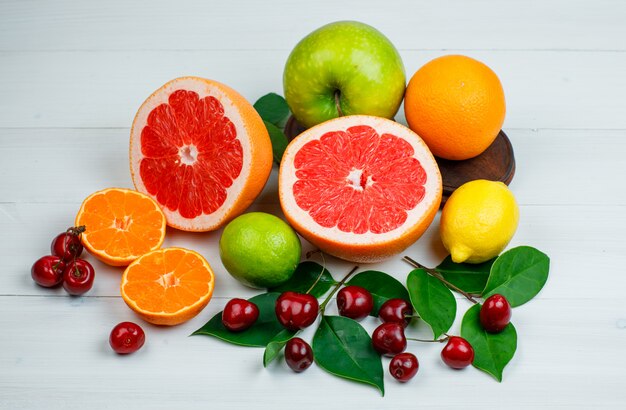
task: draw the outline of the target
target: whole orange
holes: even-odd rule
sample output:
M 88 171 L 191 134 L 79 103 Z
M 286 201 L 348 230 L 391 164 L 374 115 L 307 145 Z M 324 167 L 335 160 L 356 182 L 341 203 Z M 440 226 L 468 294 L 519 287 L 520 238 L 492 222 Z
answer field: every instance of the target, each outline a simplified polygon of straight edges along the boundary
M 460 55 L 447 55 L 432 60 L 419 69 L 410 80 L 405 95 L 405 114 L 409 127 L 424 140 L 434 155 L 451 160 L 461 160 L 474 157 L 486 150 L 496 137 L 503 124 L 506 110 L 504 93 L 500 80 L 490 68 L 481 62 L 469 57 Z

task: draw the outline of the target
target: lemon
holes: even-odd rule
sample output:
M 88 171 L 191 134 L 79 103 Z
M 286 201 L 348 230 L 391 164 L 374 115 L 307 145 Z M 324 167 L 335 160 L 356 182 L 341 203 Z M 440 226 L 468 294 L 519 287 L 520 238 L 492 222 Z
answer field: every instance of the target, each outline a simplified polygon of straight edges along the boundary
M 451 257 L 454 262 L 482 263 L 500 254 L 511 240 L 518 226 L 519 214 L 518 206 L 512 193 L 504 183 L 484 180 L 475 180 L 464 184 L 454 191 L 443 208 L 440 221 L 440 235 L 446 249 L 451 253 Z
M 289 225 L 279 218 L 270 214 L 259 212 L 251 212 L 239 216 L 228 223 L 223 232 L 219 242 L 220 258 L 227 271 L 235 278 L 245 285 L 255 288 L 268 288 L 280 285 L 290 279 L 299 263 L 301 256 L 301 242 L 295 231 Z

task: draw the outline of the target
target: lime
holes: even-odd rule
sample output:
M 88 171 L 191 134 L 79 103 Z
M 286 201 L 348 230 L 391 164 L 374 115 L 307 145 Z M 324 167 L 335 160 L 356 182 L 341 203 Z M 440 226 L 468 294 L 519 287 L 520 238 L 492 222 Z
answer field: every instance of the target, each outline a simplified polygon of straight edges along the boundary
M 519 216 L 518 206 L 512 193 L 504 183 L 484 180 L 475 180 L 464 184 L 453 192 L 443 208 L 440 223 L 440 235 L 445 248 L 451 253 L 451 257 L 454 262 L 481 263 L 499 255 L 511 240 L 517 228 Z
M 259 212 L 252 212 L 241 215 L 228 223 L 223 232 L 219 244 L 221 261 L 228 272 L 235 278 L 245 285 L 255 288 L 268 288 L 280 285 L 290 279 L 300 261 L 301 255 L 301 242 L 295 231 L 289 225 L 279 218 L 270 214 Z

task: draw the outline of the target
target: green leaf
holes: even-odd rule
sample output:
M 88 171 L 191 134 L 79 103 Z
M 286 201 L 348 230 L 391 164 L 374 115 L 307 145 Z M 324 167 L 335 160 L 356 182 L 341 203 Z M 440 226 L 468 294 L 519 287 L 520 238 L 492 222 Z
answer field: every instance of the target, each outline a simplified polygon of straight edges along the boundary
M 411 302 L 414 308 L 422 320 L 429 324 L 432 329 L 435 340 L 442 334 L 449 330 L 453 323 L 456 315 L 456 301 L 452 293 L 441 281 L 427 273 L 424 269 L 415 269 L 407 276 L 407 286 Z
M 292 331 L 284 329 L 279 333 L 268 343 L 264 352 L 263 361 L 264 368 L 265 366 L 266 368 L 268 364 L 277 357 L 278 354 L 283 348 L 288 341 L 298 333 L 298 331 Z
M 488 279 L 491 267 L 495 260 L 495 258 L 480 264 L 456 263 L 452 261 L 451 256 L 447 256 L 435 269 L 449 282 L 466 292 L 471 293 L 480 294 L 484 289 Z
M 313 339 L 312 347 L 316 363 L 322 368 L 330 373 L 340 377 L 372 385 L 378 388 L 382 395 L 384 395 L 383 369 L 381 359 L 377 352 L 373 348 L 370 336 L 359 323 L 349 318 L 338 316 L 323 316 Z
M 249 328 L 242 332 L 232 332 L 224 327 L 221 320 L 222 316 L 222 312 L 218 313 L 203 326 L 199 329 L 195 331 L 192 335 L 206 335 L 215 337 L 230 343 L 244 346 L 261 347 L 265 346 L 275 338 L 280 333 L 286 329 L 276 320 L 275 305 L 279 293 L 265 293 L 253 297 L 248 300 L 256 304 L 259 309 L 259 317 L 255 323 Z
M 269 134 L 272 146 L 273 158 L 276 163 L 280 165 L 281 160 L 285 150 L 288 144 L 287 138 L 282 130 L 275 125 L 267 121 L 263 121 Z
M 259 98 L 254 104 L 254 107 L 264 121 L 266 121 L 280 128 L 283 128 L 289 116 L 290 111 L 285 99 L 281 96 L 275 93 L 269 93 Z
M 362 272 L 353 277 L 346 285 L 354 285 L 362 287 L 366 289 L 372 294 L 374 305 L 370 315 L 377 316 L 379 310 L 383 303 L 389 299 L 396 298 L 404 299 L 408 302 L 410 300 L 408 292 L 401 282 L 389 275 L 383 272 L 370 270 Z
M 492 266 L 490 275 L 482 295 L 486 298 L 494 294 L 501 294 L 506 298 L 512 307 L 519 306 L 527 302 L 537 295 L 547 281 L 550 261 L 548 256 L 540 251 L 534 248 L 526 246 L 521 246 L 509 250 L 498 257 Z
M 480 322 L 480 311 L 481 305 L 475 304 L 466 312 L 462 321 L 461 332 L 461 336 L 467 340 L 472 346 L 475 354 L 473 366 L 490 374 L 500 382 L 502 381 L 502 373 L 504 368 L 510 361 L 514 355 L 517 345 L 517 336 L 515 328 L 511 322 L 501 333 L 494 334 L 486 332 L 483 328 Z
M 310 261 L 304 261 L 299 264 L 289 281 L 277 287 L 269 289 L 269 291 L 281 293 L 287 291 L 292 291 L 302 293 L 307 292 L 320 275 L 322 275 L 316 285 L 309 293 L 317 298 L 323 296 L 331 287 L 337 283 L 333 278 L 328 270 L 317 263 Z

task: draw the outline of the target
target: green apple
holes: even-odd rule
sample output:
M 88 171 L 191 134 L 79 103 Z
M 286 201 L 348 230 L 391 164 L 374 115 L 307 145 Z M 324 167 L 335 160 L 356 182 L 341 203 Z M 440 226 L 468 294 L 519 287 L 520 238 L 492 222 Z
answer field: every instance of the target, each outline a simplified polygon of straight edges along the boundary
M 394 46 L 381 32 L 366 24 L 354 21 L 339 21 L 324 26 L 312 32 L 299 42 L 288 57 L 284 72 L 283 81 L 285 98 L 296 120 L 303 126 L 307 128 L 338 116 L 360 114 L 378 116 L 392 119 L 398 110 L 403 98 L 406 82 L 404 67 L 400 55 Z

